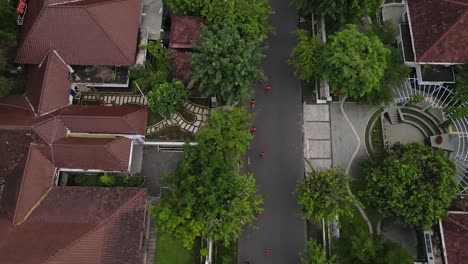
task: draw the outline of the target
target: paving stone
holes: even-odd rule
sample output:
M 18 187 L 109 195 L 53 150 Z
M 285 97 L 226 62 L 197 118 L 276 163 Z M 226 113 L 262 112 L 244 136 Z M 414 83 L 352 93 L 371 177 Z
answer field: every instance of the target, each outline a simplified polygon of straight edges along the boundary
M 193 132 L 195 128 L 194 126 L 190 126 L 190 130 L 189 128 L 190 132 L 194 133 Z
M 307 140 L 306 144 L 307 154 L 307 158 L 312 158 L 310 159 L 317 158 L 331 158 L 331 144 L 330 140 Z
M 305 136 L 308 139 L 330 139 L 330 123 L 328 122 L 305 122 L 304 126 L 304 130 Z
M 197 132 L 199 128 L 197 126 L 196 128 L 195 126 L 194 131 L 193 133 L 197 133 Z
M 185 122 L 181 119 L 179 119 L 177 123 L 178 123 L 179 126 L 183 126 L 181 125 Z
M 194 124 L 194 126 L 199 127 L 201 125 L 201 121 L 195 121 Z
M 306 104 L 308 105 L 304 105 L 304 121 L 328 121 L 330 120 L 329 115 L 329 107 L 327 104 L 323 105 L 312 105 Z

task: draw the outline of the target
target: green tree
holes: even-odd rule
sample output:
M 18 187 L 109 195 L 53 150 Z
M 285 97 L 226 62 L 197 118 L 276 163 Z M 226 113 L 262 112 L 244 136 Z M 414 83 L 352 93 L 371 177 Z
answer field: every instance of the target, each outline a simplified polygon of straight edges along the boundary
M 364 167 L 366 187 L 365 194 L 374 207 L 378 209 L 384 216 L 393 216 L 409 226 L 422 229 L 428 229 L 446 214 L 451 201 L 456 196 L 457 188 L 455 181 L 456 169 L 455 165 L 444 151 L 417 143 L 412 143 L 405 145 L 395 144 L 389 154 L 382 160 L 377 160 L 370 162 Z
M 463 118 L 468 117 L 468 107 L 464 106 L 455 106 L 449 108 L 448 113 L 452 119 L 453 121 L 457 121 Z
M 131 77 L 133 81 L 137 83 L 141 90 L 145 93 L 149 91 L 159 84 L 172 81 L 173 77 L 173 58 L 171 55 L 169 50 L 162 45 L 162 42 L 158 41 L 154 42 L 150 42 L 145 46 L 140 47 L 146 49 L 152 59 L 153 60 L 147 60 L 144 66 L 137 66 L 131 69 Z
M 237 170 L 237 157 L 245 152 L 246 145 L 251 138 L 249 131 L 248 115 L 245 110 L 236 108 L 231 111 L 214 111 L 196 135 L 198 143 L 196 147 L 185 146 L 184 156 L 175 173 L 169 175 L 163 180 L 172 190 L 164 193 L 158 206 L 151 209 L 151 213 L 155 217 L 158 230 L 172 235 L 183 242 L 186 247 L 190 247 L 198 236 L 220 242 L 227 246 L 235 241 L 240 235 L 244 225 L 252 223 L 255 219 L 254 211 L 261 211 L 262 198 L 257 193 L 255 179 L 251 174 L 245 175 L 240 175 Z
M 304 264 L 331 264 L 335 263 L 335 257 L 328 259 L 324 250 L 322 246 L 318 244 L 315 240 L 312 239 L 307 242 L 306 250 L 305 251 L 301 253 L 301 263 Z
M 181 81 L 176 80 L 172 82 L 166 82 L 159 84 L 157 84 L 153 90 L 149 91 L 148 96 L 148 101 L 150 105 L 152 110 L 157 112 L 169 118 L 170 118 L 171 114 L 179 111 L 182 109 L 183 105 L 188 99 L 188 91 L 185 87 Z
M 181 15 L 200 15 L 203 8 L 207 1 L 205 0 L 164 0 L 164 5 L 168 7 L 174 14 Z
M 343 234 L 335 245 L 335 251 L 338 263 L 361 264 L 377 264 L 375 263 L 384 264 L 410 264 L 414 263 L 413 257 L 402 247 L 390 241 L 386 241 L 384 237 L 375 235 L 373 236 L 363 233 L 359 234 L 356 233 L 352 234 Z
M 456 69 L 456 84 L 455 95 L 458 100 L 462 102 L 468 102 L 468 65 L 458 65 Z
M 9 46 L 15 46 L 17 42 L 18 28 L 16 23 L 17 15 L 14 8 L 10 5 L 8 0 L 0 0 L 0 41 Z
M 312 172 L 308 173 L 307 177 L 299 182 L 295 192 L 298 197 L 298 202 L 302 207 L 303 216 L 308 220 L 312 220 L 315 222 L 320 223 L 323 218 L 331 220 L 337 216 L 348 215 L 352 212 L 354 199 L 348 193 L 349 178 L 340 168 L 332 168 L 330 169 L 318 172 L 312 169 Z
M 221 101 L 231 104 L 239 100 L 250 97 L 252 82 L 263 77 L 263 72 L 258 66 L 264 56 L 261 52 L 260 46 L 261 42 L 249 42 L 242 38 L 237 30 L 231 27 L 218 28 L 217 26 L 203 27 L 203 39 L 201 43 L 195 43 L 193 46 L 196 52 L 192 58 L 192 62 L 193 70 L 189 87 L 199 84 L 201 91 L 206 95 L 217 95 Z
M 310 83 L 316 76 L 320 75 L 322 67 L 323 55 L 325 45 L 321 44 L 319 39 L 316 37 L 312 38 L 309 32 L 305 30 L 298 30 L 294 32 L 298 39 L 298 44 L 293 50 L 291 58 L 289 62 L 294 68 L 296 76 L 303 81 Z
M 300 12 L 301 14 L 306 15 L 314 14 L 317 15 L 323 15 L 330 21 L 343 25 L 347 23 L 358 23 L 363 17 L 374 14 L 382 1 L 378 0 L 308 0 L 292 0 L 292 2 Z
M 346 29 L 342 31 L 330 36 L 327 46 L 324 58 L 323 77 L 329 84 L 332 91 L 336 91 L 354 98 L 360 98 L 378 89 L 387 67 L 387 63 L 386 59 L 390 51 L 384 47 L 381 41 L 375 36 L 366 36 L 365 34 L 358 32 L 356 26 L 352 25 L 347 25 Z
M 105 174 L 99 177 L 99 182 L 104 186 L 111 187 L 116 186 L 116 181 L 115 177 L 111 176 L 110 177 L 107 173 L 103 173 Z

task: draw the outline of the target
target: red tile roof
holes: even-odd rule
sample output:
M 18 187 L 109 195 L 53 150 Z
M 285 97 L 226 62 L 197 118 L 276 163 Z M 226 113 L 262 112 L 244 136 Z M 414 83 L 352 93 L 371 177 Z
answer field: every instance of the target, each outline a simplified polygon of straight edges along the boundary
M 31 145 L 23 174 L 21 180 L 20 187 L 16 202 L 15 212 L 12 220 L 12 224 L 15 225 L 25 220 L 30 211 L 33 209 L 36 204 L 47 192 L 52 186 L 53 182 L 55 167 L 41 152 L 41 148 L 35 145 Z
M 93 106 L 71 105 L 64 109 L 60 114 L 60 118 L 67 128 L 73 133 L 88 133 L 111 134 L 135 134 L 144 135 L 146 132 L 147 119 L 148 111 L 146 107 L 130 105 L 124 106 L 114 106 L 110 107 L 106 106 Z
M 448 264 L 456 264 L 467 263 L 468 257 L 468 214 L 461 214 L 451 213 L 447 218 L 442 221 L 442 224 L 444 236 L 443 238 L 445 243 L 447 256 Z
M 410 24 L 413 38 L 413 47 L 415 56 L 417 62 L 432 63 L 446 63 L 450 64 L 461 63 L 468 63 L 468 2 L 461 0 L 407 0 L 408 6 Z
M 187 85 L 190 81 L 189 75 L 192 71 L 192 67 L 191 62 L 192 54 L 188 52 L 183 52 L 175 50 L 171 50 L 171 54 L 173 58 L 173 64 L 174 68 L 175 76 L 176 79 L 181 80 Z
M 69 65 L 134 65 L 137 49 L 137 42 L 142 4 L 141 0 L 66 0 L 62 1 L 54 0 L 37 0 L 32 2 L 28 7 L 22 31 L 22 41 L 15 60 L 17 63 L 30 64 L 39 64 L 49 49 L 54 48 Z
M 69 104 L 69 98 L 71 86 L 71 81 L 69 77 L 71 71 L 65 62 L 59 56 L 56 51 L 49 51 L 43 62 L 37 66 L 31 66 L 28 72 L 29 78 L 27 85 L 26 97 L 34 108 L 35 112 L 39 115 L 42 115 L 63 107 Z
M 5 129 L 29 129 L 34 122 L 35 116 L 30 105 L 24 96 L 10 96 L 0 100 L 0 128 Z
M 142 242 L 144 226 L 146 198 L 146 190 L 137 188 L 97 188 L 75 187 L 54 187 L 23 224 L 11 229 L 0 223 L 0 252 L 2 252 L 1 262 L 10 264 L 59 263 L 65 263 L 70 264 L 81 263 L 142 263 Z
M 55 117 L 52 117 L 42 122 L 38 122 L 38 123 L 34 125 L 33 129 L 46 143 L 51 144 L 56 141 L 66 137 L 67 131 L 67 129 L 59 118 Z
M 191 41 L 197 41 L 201 40 L 201 27 L 204 22 L 204 19 L 200 17 L 190 16 L 177 16 L 173 15 L 172 17 L 169 47 L 172 48 L 191 48 Z
M 55 142 L 52 146 L 52 155 L 51 160 L 58 168 L 69 169 L 76 169 L 93 170 L 91 169 L 110 171 L 128 171 L 132 144 L 132 140 L 127 138 L 120 137 L 118 138 L 66 138 Z

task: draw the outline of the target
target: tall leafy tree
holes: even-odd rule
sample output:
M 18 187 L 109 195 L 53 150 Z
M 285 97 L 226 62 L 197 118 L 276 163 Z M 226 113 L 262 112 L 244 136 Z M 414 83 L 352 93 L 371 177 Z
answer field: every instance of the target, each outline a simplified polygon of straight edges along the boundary
M 263 77 L 263 72 L 258 66 L 264 56 L 261 52 L 260 42 L 248 41 L 241 37 L 240 33 L 233 27 L 226 27 L 220 28 L 216 26 L 203 27 L 203 39 L 201 43 L 196 43 L 193 45 L 196 52 L 193 56 L 191 61 L 193 69 L 189 88 L 198 83 L 202 92 L 206 95 L 216 95 L 223 101 L 230 104 L 250 96 L 252 83 L 257 80 Z
M 346 29 L 331 36 L 327 46 L 324 58 L 323 78 L 328 82 L 332 91 L 336 91 L 354 98 L 360 98 L 378 89 L 387 67 L 387 63 L 386 59 L 390 51 L 384 47 L 381 41 L 375 36 L 368 36 L 358 31 L 355 25 L 347 25 Z
M 172 81 L 173 77 L 173 67 L 172 63 L 173 59 L 168 49 L 164 47 L 160 41 L 150 42 L 145 46 L 141 47 L 147 49 L 149 54 L 152 59 L 146 61 L 144 66 L 138 66 L 134 67 L 131 71 L 131 77 L 133 81 L 137 83 L 139 88 L 145 93 L 153 89 L 155 86 L 163 83 Z
M 10 5 L 8 0 L 0 0 L 0 43 L 7 44 L 5 45 L 13 46 L 17 44 L 18 27 L 16 23 L 16 17 L 17 15 L 14 8 Z
M 331 264 L 335 263 L 335 257 L 328 259 L 324 250 L 322 246 L 318 244 L 315 240 L 312 239 L 307 242 L 306 249 L 305 251 L 301 253 L 301 263 L 304 264 Z
M 463 102 L 467 102 L 468 100 L 468 65 L 458 65 L 456 69 L 456 84 L 455 95 L 458 100 Z
M 295 192 L 298 197 L 298 202 L 302 207 L 303 216 L 307 219 L 319 223 L 324 219 L 332 219 L 338 216 L 346 215 L 352 213 L 354 199 L 350 196 L 348 190 L 349 178 L 340 168 L 332 168 L 330 169 L 318 172 L 314 170 L 307 175 L 307 177 L 299 182 Z
M 348 23 L 357 23 L 364 17 L 376 12 L 378 7 L 382 1 L 378 0 L 292 0 L 292 2 L 302 14 L 307 15 L 313 14 L 326 16 L 330 20 L 342 25 Z
M 323 56 L 325 45 L 321 44 L 317 36 L 313 38 L 308 31 L 304 30 L 297 30 L 295 33 L 298 39 L 298 44 L 293 50 L 291 58 L 289 62 L 294 68 L 296 76 L 300 79 L 306 82 L 310 83 L 315 77 L 320 75 L 322 67 Z
M 237 169 L 237 156 L 245 152 L 245 147 L 251 138 L 249 130 L 248 114 L 244 110 L 236 108 L 231 111 L 214 111 L 197 135 L 198 146 L 194 147 L 187 146 L 184 150 L 184 157 L 175 173 L 169 175 L 164 179 L 172 191 L 165 193 L 157 207 L 152 208 L 152 214 L 156 219 L 156 224 L 159 231 L 169 233 L 183 242 L 185 246 L 190 247 L 198 236 L 220 242 L 228 245 L 241 235 L 243 225 L 252 223 L 255 219 L 255 211 L 261 210 L 262 197 L 257 194 L 255 179 L 252 175 L 240 175 Z
M 182 110 L 184 104 L 188 99 L 189 94 L 187 89 L 186 89 L 181 81 L 176 80 L 172 82 L 165 82 L 160 84 L 156 84 L 153 90 L 149 91 L 148 96 L 148 101 L 153 111 L 160 113 L 170 119 L 171 114 Z
M 395 144 L 389 154 L 382 160 L 377 160 L 370 163 L 365 168 L 366 195 L 371 203 L 385 216 L 392 216 L 409 226 L 422 229 L 428 229 L 441 218 L 445 216 L 451 201 L 456 196 L 457 188 L 455 181 L 456 171 L 455 165 L 444 151 L 417 143 L 412 143 L 405 145 Z

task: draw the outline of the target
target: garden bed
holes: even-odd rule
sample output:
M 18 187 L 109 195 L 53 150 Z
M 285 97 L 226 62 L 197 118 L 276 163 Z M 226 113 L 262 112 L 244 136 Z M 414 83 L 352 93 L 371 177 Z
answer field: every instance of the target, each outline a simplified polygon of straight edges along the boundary
M 150 126 L 158 123 L 164 120 L 164 117 L 160 114 L 149 109 L 148 113 L 147 126 Z
M 87 175 L 79 173 L 75 174 L 70 174 L 68 177 L 67 186 L 95 187 L 139 187 L 144 183 L 145 179 L 143 176 L 139 175 L 132 176 L 121 174 L 103 174 Z M 107 175 L 107 179 L 111 178 L 111 182 L 107 181 L 105 175 Z
M 210 103 L 208 98 L 196 97 L 192 97 L 188 99 L 190 100 L 189 101 L 197 105 L 206 107 L 210 107 Z
M 148 139 L 155 139 L 174 140 L 178 140 L 183 141 L 190 140 L 194 140 L 195 138 L 193 134 L 185 131 L 181 130 L 179 126 L 168 126 L 159 131 L 155 133 L 150 134 L 145 137 Z
M 180 112 L 179 112 L 186 122 L 187 121 L 188 123 L 192 123 L 196 121 L 196 116 L 192 113 L 188 111 L 185 109 L 184 109 Z
M 198 259 L 197 248 L 195 247 L 189 250 L 182 246 L 182 242 L 176 240 L 171 236 L 167 234 L 158 233 L 157 237 L 155 263 L 160 264 L 190 264 L 199 263 Z

